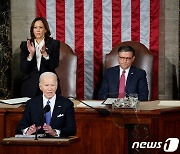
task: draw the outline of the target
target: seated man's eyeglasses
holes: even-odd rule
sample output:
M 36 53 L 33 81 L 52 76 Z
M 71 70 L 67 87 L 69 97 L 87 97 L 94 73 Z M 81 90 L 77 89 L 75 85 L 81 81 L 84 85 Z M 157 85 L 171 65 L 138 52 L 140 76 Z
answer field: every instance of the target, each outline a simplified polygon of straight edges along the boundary
M 119 56 L 120 60 L 124 60 L 129 61 L 133 58 L 131 57 L 123 57 Z

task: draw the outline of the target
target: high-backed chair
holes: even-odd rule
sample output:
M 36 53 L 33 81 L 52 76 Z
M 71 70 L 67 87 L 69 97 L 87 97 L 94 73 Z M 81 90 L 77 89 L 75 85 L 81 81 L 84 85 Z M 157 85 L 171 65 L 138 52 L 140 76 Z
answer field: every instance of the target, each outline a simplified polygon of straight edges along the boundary
M 62 42 L 60 44 L 60 52 L 59 63 L 59 67 L 55 69 L 60 80 L 61 94 L 62 96 L 67 97 L 69 96 L 76 97 L 76 88 L 77 70 L 77 56 L 73 51 L 70 46 Z
M 153 67 L 153 55 L 151 54 L 150 53 L 146 46 L 138 42 L 132 41 L 125 41 L 127 42 L 123 42 L 117 45 L 111 50 L 109 54 L 106 54 L 105 61 L 105 68 L 107 68 L 115 66 L 119 64 L 118 61 L 118 55 L 117 57 L 119 47 L 122 46 L 126 46 L 128 45 L 134 48 L 136 52 L 135 55 L 136 58 L 135 59 L 132 65 L 145 70 L 147 74 L 148 87 L 149 91 L 149 100 L 152 100 L 152 85 Z

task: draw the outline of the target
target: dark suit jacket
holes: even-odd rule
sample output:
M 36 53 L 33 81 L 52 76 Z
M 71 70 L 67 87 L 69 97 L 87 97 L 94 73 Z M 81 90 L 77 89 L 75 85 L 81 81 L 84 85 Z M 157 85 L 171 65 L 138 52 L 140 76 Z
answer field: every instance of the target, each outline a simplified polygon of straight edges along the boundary
M 73 102 L 72 102 L 68 99 L 59 95 L 56 95 L 56 99 L 54 109 L 52 115 L 51 122 L 50 124 L 53 129 L 56 129 L 61 131 L 60 137 L 65 136 L 70 136 L 75 135 L 76 131 L 75 113 L 74 112 Z M 22 118 L 21 121 L 20 121 L 16 131 L 16 134 L 22 134 L 22 132 L 21 130 L 26 128 L 29 127 L 34 124 L 37 126 L 43 126 L 43 125 L 45 122 L 45 120 L 43 108 L 43 99 L 42 95 L 40 95 L 38 96 L 33 98 L 28 101 L 27 102 L 26 104 L 24 113 Z M 44 130 L 42 129 L 41 129 L 37 131 L 40 134 L 44 134 Z
M 56 73 L 55 70 L 58 67 L 59 63 L 59 56 L 60 42 L 56 40 L 52 39 L 50 39 L 46 44 L 47 52 L 49 56 L 49 60 L 47 60 L 42 56 L 41 60 L 40 69 L 38 72 L 37 65 L 36 55 L 34 55 L 32 60 L 31 61 L 27 61 L 27 58 L 29 54 L 29 52 L 27 48 L 27 41 L 21 42 L 20 49 L 21 47 L 20 62 L 20 68 L 23 73 L 24 73 L 21 90 L 21 96 L 30 97 L 32 98 L 33 97 L 39 94 L 40 90 L 39 89 L 39 76 L 43 73 L 49 71 L 47 72 L 52 72 Z M 58 88 L 57 92 L 61 93 L 60 92 L 60 87 L 58 82 Z
M 148 95 L 149 91 L 148 90 L 148 86 L 147 82 L 146 73 L 144 70 L 131 66 L 131 68 L 130 68 L 126 83 L 125 92 L 128 94 L 132 93 L 136 93 L 138 94 L 138 98 L 140 101 L 144 101 L 148 100 Z M 119 86 L 120 74 L 120 70 L 119 65 L 117 66 L 106 69 L 104 75 L 101 87 L 98 94 L 98 98 L 103 100 L 107 98 L 108 97 L 118 97 Z

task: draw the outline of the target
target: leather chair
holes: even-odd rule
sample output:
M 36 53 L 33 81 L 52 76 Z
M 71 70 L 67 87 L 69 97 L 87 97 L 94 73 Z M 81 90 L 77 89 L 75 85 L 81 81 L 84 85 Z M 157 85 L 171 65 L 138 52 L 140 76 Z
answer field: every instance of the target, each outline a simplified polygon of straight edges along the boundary
M 77 70 L 77 56 L 73 51 L 70 46 L 62 42 L 60 44 L 60 52 L 59 63 L 59 67 L 55 69 L 60 80 L 61 94 L 62 96 L 67 97 L 69 96 L 76 97 L 76 88 Z
M 125 41 L 127 42 L 123 42 L 117 45 L 111 50 L 109 54 L 106 54 L 105 61 L 105 68 L 113 67 L 114 66 L 119 65 L 118 60 L 118 55 L 117 57 L 119 47 L 122 46 L 126 46 L 128 45 L 134 48 L 136 52 L 135 55 L 136 58 L 135 59 L 132 65 L 145 70 L 147 74 L 148 87 L 149 91 L 149 100 L 152 100 L 152 86 L 153 68 L 153 58 L 154 60 L 152 53 L 151 55 L 149 51 L 146 47 L 146 46 L 138 42 L 132 41 Z

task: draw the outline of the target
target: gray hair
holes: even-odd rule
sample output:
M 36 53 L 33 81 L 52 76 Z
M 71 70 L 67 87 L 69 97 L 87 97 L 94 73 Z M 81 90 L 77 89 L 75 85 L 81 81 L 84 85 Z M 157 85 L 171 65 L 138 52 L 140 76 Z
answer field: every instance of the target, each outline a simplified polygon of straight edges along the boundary
M 39 78 L 39 82 L 40 84 L 43 78 L 48 76 L 51 77 L 53 77 L 57 82 L 57 75 L 55 73 L 51 72 L 45 72 L 41 74 Z

